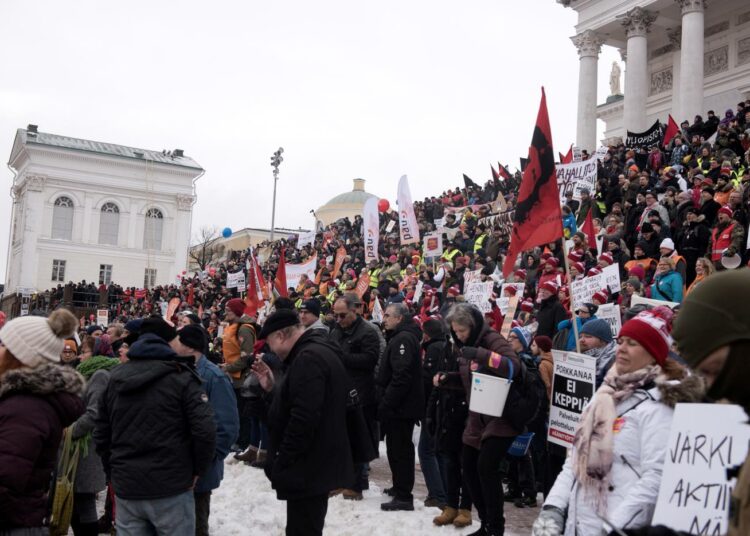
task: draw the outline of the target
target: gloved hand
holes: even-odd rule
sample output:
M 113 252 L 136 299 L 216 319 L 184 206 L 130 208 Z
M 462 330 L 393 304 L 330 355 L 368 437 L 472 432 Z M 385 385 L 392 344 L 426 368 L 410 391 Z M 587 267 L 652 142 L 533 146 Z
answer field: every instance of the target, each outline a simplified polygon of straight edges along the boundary
M 552 506 L 545 506 L 542 510 L 532 526 L 532 536 L 562 536 L 565 525 L 565 515 L 563 511 L 556 507 Z
M 729 246 L 724 252 L 723 255 L 728 257 L 733 256 L 736 254 L 736 250 L 733 246 Z
M 462 355 L 465 359 L 469 360 L 473 360 L 477 358 L 478 350 L 476 347 L 466 346 L 462 348 Z

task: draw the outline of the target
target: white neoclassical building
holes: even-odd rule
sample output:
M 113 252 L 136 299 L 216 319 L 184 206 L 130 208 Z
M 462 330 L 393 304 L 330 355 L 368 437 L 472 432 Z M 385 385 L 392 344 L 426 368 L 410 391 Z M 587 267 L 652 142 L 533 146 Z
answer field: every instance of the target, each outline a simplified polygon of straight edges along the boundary
M 579 13 L 575 36 L 571 38 L 580 58 L 576 144 L 591 151 L 597 147 L 596 131 L 597 117 L 605 122 L 604 140 L 625 136 L 626 130 L 641 132 L 646 130 L 658 119 L 665 121 L 670 113 L 678 123 L 686 119 L 692 122 L 696 114 L 704 117 L 711 108 L 720 118 L 728 108 L 736 109 L 737 102 L 750 97 L 750 2 L 746 0 L 556 0 Z M 618 48 L 625 66 L 623 91 L 619 92 L 613 79 L 611 96 L 597 95 L 598 63 L 602 45 Z
M 140 288 L 172 282 L 186 268 L 196 181 L 204 172 L 200 165 L 179 150 L 158 152 L 40 132 L 34 124 L 25 129 L 17 129 L 8 165 L 15 172 L 11 190 L 13 199 L 5 290 L 9 293 L 24 289 L 39 291 L 68 282 L 117 283 Z

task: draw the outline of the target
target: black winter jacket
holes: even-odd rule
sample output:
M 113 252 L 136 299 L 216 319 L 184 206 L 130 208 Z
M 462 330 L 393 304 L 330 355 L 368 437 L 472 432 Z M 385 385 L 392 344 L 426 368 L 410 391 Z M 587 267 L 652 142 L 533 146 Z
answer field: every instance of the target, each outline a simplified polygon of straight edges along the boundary
M 376 332 L 377 328 L 358 316 L 355 321 L 348 329 L 344 329 L 337 325 L 332 329 L 329 336 L 330 340 L 338 344 L 341 348 L 342 361 L 346 370 L 353 382 L 363 405 L 371 405 L 376 403 L 375 379 L 374 374 L 380 355 L 380 340 Z
M 557 327 L 559 323 L 567 318 L 567 314 L 564 307 L 560 302 L 557 296 L 554 295 L 541 302 L 537 316 L 538 325 L 536 335 L 543 335 L 552 338 L 557 331 Z
M 442 370 L 441 365 L 447 342 L 445 338 L 441 339 L 433 339 L 426 342 L 422 343 L 423 356 L 422 365 L 422 373 L 425 402 L 429 401 L 433 388 L 433 381 L 435 374 Z
M 214 458 L 216 429 L 213 412 L 202 387 L 201 377 L 184 360 L 180 359 L 164 340 L 154 334 L 145 334 L 129 349 L 128 356 L 130 361 L 112 369 L 110 381 L 102 397 L 93 438 L 106 470 L 111 473 L 111 481 L 117 496 L 127 499 L 153 499 L 173 496 L 190 490 L 194 477 L 204 475 Z
M 378 417 L 381 422 L 396 419 L 420 420 L 424 417 L 425 404 L 422 379 L 422 370 L 420 356 L 420 342 L 421 334 L 419 328 L 411 317 L 402 321 L 395 329 L 387 334 L 388 342 L 378 372 L 377 384 L 383 394 L 378 409 Z
M 285 374 L 275 387 L 268 417 L 270 434 L 269 459 L 265 469 L 279 500 L 297 499 L 319 495 L 350 485 L 353 480 L 353 466 L 346 422 L 346 401 L 351 382 L 343 366 L 339 348 L 327 339 L 327 335 L 319 330 L 310 330 L 301 336 L 284 362 Z

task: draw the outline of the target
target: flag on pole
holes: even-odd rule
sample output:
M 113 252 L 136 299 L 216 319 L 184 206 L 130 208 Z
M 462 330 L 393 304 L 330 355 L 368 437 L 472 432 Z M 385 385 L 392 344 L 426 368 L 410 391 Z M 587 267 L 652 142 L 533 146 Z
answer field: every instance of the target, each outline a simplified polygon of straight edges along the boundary
M 498 172 L 500 176 L 504 180 L 510 180 L 511 176 L 507 168 L 498 162 Z
M 668 123 L 664 133 L 664 137 L 662 142 L 662 146 L 665 147 L 671 142 L 675 135 L 679 133 L 679 127 L 670 114 L 668 117 Z
M 365 251 L 365 262 L 369 264 L 372 261 L 378 261 L 379 229 L 378 198 L 372 197 L 365 202 L 363 209 L 363 216 Z
M 560 162 L 561 164 L 565 164 L 572 163 L 573 161 L 573 144 L 571 144 L 569 149 L 566 155 L 562 155 L 562 153 L 557 153 L 559 154 Z
M 288 292 L 286 272 L 285 252 L 285 248 L 281 248 L 280 257 L 276 274 L 274 281 L 274 286 L 280 297 L 288 297 Z
M 544 89 L 542 87 L 542 95 L 539 110 L 518 195 L 509 250 L 503 266 L 503 273 L 506 279 L 514 267 L 518 254 L 534 247 L 554 241 L 563 236 L 561 208 L 556 178 L 554 157 L 549 120 Z
M 587 237 L 588 244 L 588 248 L 596 250 L 597 249 L 596 234 L 593 222 L 592 210 L 589 210 L 582 226 L 581 225 L 581 230 Z
M 499 181 L 500 177 L 499 172 L 495 170 L 493 165 L 491 163 L 491 169 L 493 180 L 493 182 L 496 187 L 499 186 Z
M 470 188 L 472 187 L 479 188 L 479 185 L 477 184 L 465 174 L 463 174 L 463 178 L 465 185 L 466 188 Z
M 397 197 L 399 220 L 400 240 L 401 246 L 412 243 L 418 244 L 420 240 L 419 231 L 408 182 L 407 176 L 405 175 L 400 178 L 398 189 L 398 199 Z

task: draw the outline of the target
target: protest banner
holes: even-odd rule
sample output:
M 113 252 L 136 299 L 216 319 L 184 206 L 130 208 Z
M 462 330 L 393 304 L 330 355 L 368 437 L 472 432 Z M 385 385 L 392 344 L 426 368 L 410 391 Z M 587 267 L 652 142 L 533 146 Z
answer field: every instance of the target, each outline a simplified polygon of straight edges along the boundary
M 666 306 L 672 309 L 680 305 L 678 302 L 664 301 L 647 298 L 634 294 L 631 298 L 631 307 L 640 304 L 646 305 L 651 307 L 662 306 Z
M 621 291 L 621 285 L 619 265 L 615 263 L 603 269 L 601 274 L 603 281 L 602 289 L 607 288 L 609 289 L 610 293 L 616 293 Z
M 355 292 L 361 300 L 365 293 L 369 290 L 369 286 L 370 280 L 369 274 L 363 272 L 359 278 L 357 284 L 355 288 Z
M 415 304 L 417 304 L 421 298 L 423 291 L 424 282 L 422 280 L 418 281 L 415 287 L 413 300 L 411 301 Z
M 312 246 L 314 243 L 316 234 L 314 230 L 309 232 L 303 232 L 297 233 L 298 238 L 297 245 L 298 248 L 301 248 L 308 244 Z
M 344 261 L 347 254 L 346 248 L 342 245 L 337 249 L 335 259 L 334 265 L 334 269 L 331 275 L 331 279 L 337 278 L 339 274 Z
M 497 298 L 496 303 L 502 314 L 506 315 L 508 310 L 510 301 L 510 297 L 506 297 L 506 288 L 513 287 L 517 290 L 515 296 L 519 297 L 523 297 L 525 287 L 525 283 L 504 283 L 501 288 L 501 296 Z
M 596 317 L 606 321 L 609 325 L 612 333 L 613 339 L 617 337 L 622 326 L 619 304 L 610 303 L 599 306 L 596 313 Z
M 582 150 L 581 148 L 577 146 L 573 146 L 572 149 L 572 162 L 577 163 L 582 161 Z
M 226 288 L 239 288 L 243 292 L 246 290 L 245 275 L 243 271 L 232 273 L 227 273 L 227 279 Z
M 728 477 L 727 470 L 739 467 L 745 460 L 750 439 L 750 427 L 747 423 L 747 415 L 741 407 L 736 405 L 683 403 L 676 405 L 672 421 L 658 496 L 652 525 L 664 525 L 672 529 L 694 535 L 722 535 L 728 532 L 728 514 L 736 479 Z
M 642 147 L 647 148 L 653 145 L 659 145 L 662 138 L 662 129 L 658 118 L 653 125 L 646 131 L 638 133 L 627 131 L 627 135 L 625 143 L 626 147 Z
M 400 243 L 402 245 L 415 243 L 419 244 L 419 231 L 407 177 L 405 174 L 400 178 L 398 186 L 398 204 Z
M 393 229 L 394 228 L 396 223 L 395 220 L 390 220 L 386 226 L 385 231 L 386 233 L 390 233 Z
M 611 293 L 620 292 L 620 282 L 619 265 L 614 264 L 607 267 L 599 274 L 585 277 L 581 280 L 573 281 L 570 285 L 572 306 L 573 310 L 577 310 L 585 303 L 591 303 L 593 294 L 601 290 L 608 289 Z
M 108 326 L 108 321 L 109 313 L 107 309 L 97 309 L 97 325 L 104 327 Z
M 592 195 L 596 187 L 597 171 L 597 159 L 590 159 L 582 162 L 575 162 L 568 164 L 558 164 L 556 167 L 556 174 L 561 203 L 565 203 L 566 200 L 565 195 L 569 192 L 573 192 L 573 199 L 581 200 L 581 189 L 588 189 Z
M 511 331 L 514 318 L 517 307 L 520 300 L 520 296 L 512 296 L 509 301 L 507 310 L 508 312 L 504 317 L 503 322 L 500 333 L 506 340 Z
M 438 233 L 425 234 L 423 241 L 423 250 L 425 259 L 434 258 L 438 258 L 443 254 L 442 234 Z
M 302 274 L 307 275 L 309 279 L 314 280 L 316 273 L 317 259 L 314 255 L 309 260 L 301 264 L 286 264 L 286 273 L 287 287 L 296 288 L 299 283 Z
M 474 305 L 483 313 L 491 312 L 492 308 L 490 300 L 492 295 L 493 283 L 492 281 L 484 282 L 476 281 L 465 285 L 464 293 L 466 301 Z
M 548 431 L 548 441 L 568 448 L 572 446 L 577 426 L 584 408 L 594 395 L 595 387 L 596 358 L 577 353 L 552 350 L 554 363 L 552 395 Z
M 371 197 L 364 202 L 363 211 L 363 225 L 365 253 L 365 261 L 368 265 L 372 261 L 378 261 L 379 231 L 379 224 L 378 201 L 377 197 Z

